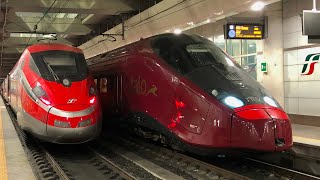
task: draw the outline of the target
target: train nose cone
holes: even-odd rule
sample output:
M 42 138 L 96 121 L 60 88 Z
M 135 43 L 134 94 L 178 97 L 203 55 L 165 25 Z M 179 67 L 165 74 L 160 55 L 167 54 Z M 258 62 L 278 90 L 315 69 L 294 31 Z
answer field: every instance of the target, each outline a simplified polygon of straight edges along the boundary
M 240 111 L 234 114 L 232 118 L 232 129 L 231 142 L 233 146 L 241 148 L 254 149 L 265 151 L 278 151 L 290 148 L 292 145 L 292 139 L 291 128 L 290 123 L 286 114 L 282 111 L 275 109 L 245 109 L 247 110 Z

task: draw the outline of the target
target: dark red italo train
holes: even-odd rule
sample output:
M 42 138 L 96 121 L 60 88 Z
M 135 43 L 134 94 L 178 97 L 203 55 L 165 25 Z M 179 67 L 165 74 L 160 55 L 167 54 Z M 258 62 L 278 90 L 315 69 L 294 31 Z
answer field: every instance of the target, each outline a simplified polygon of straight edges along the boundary
M 87 66 L 82 50 L 68 45 L 50 43 L 46 44 L 38 44 L 30 46 L 25 50 L 16 64 L 2 84 L 3 95 L 5 99 L 16 113 L 19 126 L 24 130 L 43 140 L 56 143 L 82 143 L 93 139 L 101 132 L 101 109 L 93 79 L 88 71 Z
M 87 60 L 90 69 L 96 79 L 104 114 L 119 114 L 125 116 L 131 115 L 128 119 L 139 126 L 137 131 L 146 136 L 169 143 L 174 147 L 196 149 L 245 149 L 261 151 L 280 151 L 289 149 L 292 145 L 292 130 L 290 121 L 287 115 L 280 106 L 266 90 L 224 52 L 207 39 L 194 35 L 188 35 L 162 34 L 145 39 Z

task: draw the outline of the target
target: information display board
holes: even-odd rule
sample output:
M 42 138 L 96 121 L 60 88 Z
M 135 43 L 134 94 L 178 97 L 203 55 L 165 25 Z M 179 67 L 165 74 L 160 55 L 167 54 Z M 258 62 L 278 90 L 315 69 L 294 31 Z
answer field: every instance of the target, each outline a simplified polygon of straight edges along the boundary
M 263 39 L 264 37 L 264 26 L 259 24 L 227 24 L 225 28 L 225 38 L 228 39 Z
M 305 10 L 303 11 L 302 26 L 302 31 L 303 35 L 314 36 L 320 36 L 320 20 L 319 22 L 320 15 L 320 11 Z M 319 37 L 316 38 L 319 39 Z

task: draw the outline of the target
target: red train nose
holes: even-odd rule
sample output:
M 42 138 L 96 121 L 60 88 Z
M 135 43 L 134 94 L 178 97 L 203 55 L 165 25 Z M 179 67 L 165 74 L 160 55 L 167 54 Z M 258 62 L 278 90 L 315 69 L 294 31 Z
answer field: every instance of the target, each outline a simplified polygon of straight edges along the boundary
M 96 110 L 94 106 L 80 105 L 59 105 L 51 108 L 48 114 L 48 120 L 47 124 L 52 126 L 66 128 L 75 128 L 88 126 L 93 124 L 97 121 L 98 117 L 97 111 Z
M 292 131 L 289 118 L 282 110 L 273 108 L 271 109 L 246 109 L 235 113 L 232 118 L 231 140 L 231 144 L 236 147 L 261 150 L 264 151 L 280 151 L 288 148 L 292 146 Z
M 59 143 L 79 143 L 88 141 L 94 138 L 98 135 L 101 130 L 101 121 L 99 120 L 100 116 L 99 112 L 97 110 L 94 106 L 82 105 L 59 105 L 52 107 L 48 113 L 47 128 L 47 136 L 50 137 L 52 142 Z

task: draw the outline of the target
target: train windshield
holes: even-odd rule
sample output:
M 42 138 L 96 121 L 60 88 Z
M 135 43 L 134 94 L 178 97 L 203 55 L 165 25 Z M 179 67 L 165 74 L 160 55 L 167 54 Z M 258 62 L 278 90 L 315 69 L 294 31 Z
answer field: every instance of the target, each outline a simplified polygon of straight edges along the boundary
M 34 53 L 33 52 L 32 57 L 34 60 L 35 65 L 37 66 L 38 70 L 42 77 L 50 81 L 55 81 L 58 79 L 68 78 L 72 81 L 79 81 L 84 79 L 87 75 L 87 67 L 85 59 L 83 55 L 84 54 L 67 51 L 47 51 L 45 52 Z
M 278 103 L 268 94 L 266 90 L 243 69 L 224 52 L 210 41 L 199 36 L 191 35 L 185 35 L 163 34 L 152 39 L 152 48 L 161 58 L 177 72 L 197 85 L 211 95 L 222 101 L 229 97 L 237 99 L 245 105 L 248 104 L 266 104 L 271 105 L 264 99 L 271 98 L 273 106 L 279 107 Z

